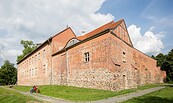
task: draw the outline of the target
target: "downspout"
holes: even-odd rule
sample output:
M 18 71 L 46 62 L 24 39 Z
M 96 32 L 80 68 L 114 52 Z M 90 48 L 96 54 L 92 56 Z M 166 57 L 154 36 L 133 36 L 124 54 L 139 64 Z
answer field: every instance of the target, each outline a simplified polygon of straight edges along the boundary
M 66 60 L 66 85 L 68 85 L 68 52 L 65 47 Z
M 50 75 L 50 85 L 52 85 L 52 41 L 51 43 L 48 38 L 48 41 L 48 42 L 50 46 L 50 51 L 51 49 L 50 54 L 51 57 L 50 62 L 51 62 L 50 65 L 50 70 L 51 68 Z

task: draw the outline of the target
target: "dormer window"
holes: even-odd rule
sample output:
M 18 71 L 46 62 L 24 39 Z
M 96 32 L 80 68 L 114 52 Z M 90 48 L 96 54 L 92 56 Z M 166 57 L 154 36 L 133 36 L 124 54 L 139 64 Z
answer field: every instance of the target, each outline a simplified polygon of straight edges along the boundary
M 79 42 L 80 41 L 75 38 L 74 38 L 70 40 L 67 44 L 65 48 L 67 48 Z
M 74 40 L 71 40 L 70 43 L 71 44 L 73 45 L 74 44 Z

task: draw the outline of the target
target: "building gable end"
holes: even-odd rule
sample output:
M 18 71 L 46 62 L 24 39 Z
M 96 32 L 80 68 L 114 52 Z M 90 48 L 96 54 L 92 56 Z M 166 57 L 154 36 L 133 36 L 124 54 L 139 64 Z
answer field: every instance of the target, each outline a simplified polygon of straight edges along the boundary
M 127 28 L 125 24 L 124 19 L 118 26 L 117 24 L 117 28 L 116 26 L 112 31 L 112 33 L 118 37 L 118 38 L 122 40 L 129 45 L 133 47 L 133 45 L 130 38 L 129 34 L 127 30 Z

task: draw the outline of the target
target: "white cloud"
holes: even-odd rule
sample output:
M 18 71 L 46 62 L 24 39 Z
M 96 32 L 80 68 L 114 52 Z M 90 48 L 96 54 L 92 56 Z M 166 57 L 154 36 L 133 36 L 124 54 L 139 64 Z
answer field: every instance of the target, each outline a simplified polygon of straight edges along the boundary
M 26 0 L 28 1 L 22 0 L 0 0 L 0 44 L 1 50 L 0 48 L 1 53 L 4 57 L 5 58 L 10 59 L 11 62 L 15 63 L 16 56 L 14 55 L 19 55 L 20 51 L 22 50 L 22 46 L 20 44 L 20 40 L 23 39 L 27 39 L 31 40 L 35 42 L 42 42 L 49 37 L 64 29 L 67 25 L 68 24 L 74 31 L 77 35 L 81 35 L 83 31 L 87 32 L 95 28 L 96 27 L 101 25 L 114 19 L 114 17 L 110 14 L 102 14 L 98 12 L 105 0 L 72 0 L 74 1 L 68 0 Z M 2 60 L 2 56 L 0 57 Z M 2 64 L 1 62 L 0 65 Z
M 164 48 L 164 47 L 163 43 L 161 39 L 163 37 L 164 37 L 165 32 L 161 32 L 157 34 L 154 34 L 151 30 L 155 28 L 153 27 L 152 27 L 147 31 L 146 31 L 143 36 L 141 33 L 141 28 L 136 26 L 137 25 L 132 25 L 128 27 L 128 31 L 133 43 L 134 47 L 143 52 L 147 54 L 152 55 L 150 54 L 155 55 L 157 54 L 162 51 L 160 50 Z

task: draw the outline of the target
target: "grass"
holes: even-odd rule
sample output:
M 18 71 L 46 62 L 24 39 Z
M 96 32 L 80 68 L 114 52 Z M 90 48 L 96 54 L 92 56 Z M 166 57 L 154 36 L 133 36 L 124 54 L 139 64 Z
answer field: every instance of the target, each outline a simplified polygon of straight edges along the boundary
M 40 91 L 41 89 L 41 94 L 47 95 L 50 96 L 64 99 L 74 101 L 91 101 L 104 99 L 112 97 L 119 95 L 125 94 L 137 91 L 137 90 L 141 90 L 150 88 L 158 86 L 161 86 L 157 84 L 154 85 L 149 85 L 141 86 L 137 88 L 133 89 L 129 89 L 116 92 L 103 90 L 94 89 L 84 88 L 75 87 L 69 86 L 65 86 L 51 85 L 39 86 Z M 33 87 L 29 86 L 15 86 L 12 88 L 19 90 L 27 92 L 29 92 L 29 90 Z
M 137 90 L 142 90 L 152 88 L 160 86 L 163 86 L 165 84 L 146 84 L 148 85 L 139 86 L 138 85 Z
M 134 98 L 130 100 L 123 102 L 124 103 L 173 103 L 173 87 L 167 87 L 165 88 L 155 92 L 144 95 L 136 98 Z
M 1 86 L 0 89 L 0 103 L 39 103 L 39 101 L 29 96 L 25 96 L 16 92 L 2 88 Z
M 41 94 L 42 94 L 55 97 L 64 99 L 68 100 L 77 101 L 89 101 L 98 100 L 106 98 L 112 97 L 119 94 L 115 93 L 117 92 L 102 90 L 92 89 L 86 88 L 82 88 L 69 86 L 65 86 L 51 85 L 47 85 L 43 86 L 39 86 L 40 91 L 41 89 Z M 27 92 L 31 89 L 31 86 L 14 86 L 13 88 Z

